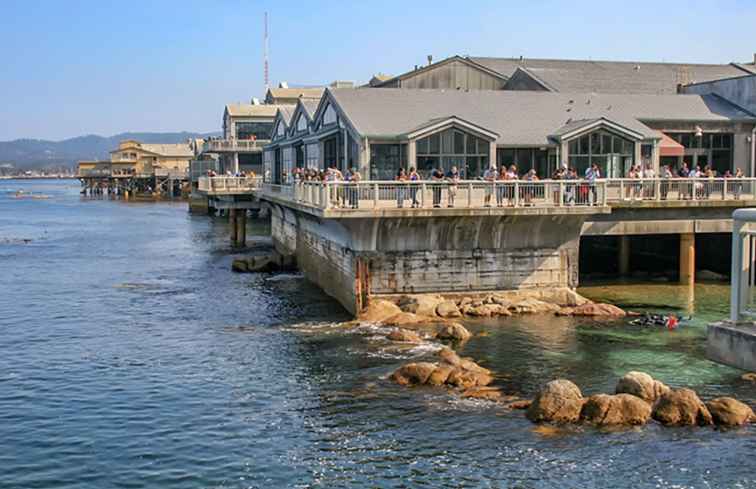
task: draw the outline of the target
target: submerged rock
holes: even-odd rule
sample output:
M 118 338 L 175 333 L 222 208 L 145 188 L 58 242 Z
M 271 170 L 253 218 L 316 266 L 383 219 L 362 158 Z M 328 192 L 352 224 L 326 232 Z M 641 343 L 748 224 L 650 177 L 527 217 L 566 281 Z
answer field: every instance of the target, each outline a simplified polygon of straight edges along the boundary
M 399 300 L 399 304 L 398 304 L 402 311 L 415 314 L 419 316 L 433 317 L 436 316 L 436 310 L 439 304 L 445 301 L 441 296 L 428 294 L 421 294 L 423 295 L 402 296 Z
M 639 425 L 646 424 L 651 416 L 651 406 L 640 398 L 633 395 L 621 393 L 613 395 L 600 394 L 589 397 L 583 405 L 580 416 L 581 420 L 598 426 L 615 425 Z
M 756 373 L 750 372 L 751 373 L 746 373 L 741 375 L 740 379 L 744 381 L 756 383 Z
M 387 336 L 389 340 L 398 342 L 417 343 L 421 343 L 422 339 L 418 333 L 414 331 L 400 328 L 390 332 Z
M 571 314 L 575 316 L 591 316 L 614 317 L 622 317 L 626 316 L 626 312 L 623 310 L 611 304 L 589 302 L 572 308 Z
M 652 417 L 656 420 L 665 425 L 696 425 L 703 426 L 713 424 L 712 416 L 708 409 L 693 390 L 684 388 L 677 390 L 671 390 L 660 397 L 653 408 Z
M 266 255 L 260 255 L 233 260 L 232 265 L 232 271 L 240 273 L 266 273 L 296 270 L 296 265 L 294 257 L 290 255 L 283 255 L 277 252 L 273 252 Z
M 416 363 L 411 363 L 400 367 L 392 374 L 390 378 L 400 385 L 422 385 L 426 383 L 433 372 L 437 367 L 435 364 L 427 362 L 420 362 Z
M 535 423 L 544 422 L 553 422 L 562 423 L 575 422 L 579 420 L 583 402 L 582 394 L 578 386 L 566 379 L 558 379 L 550 382 L 545 385 L 538 394 L 528 409 L 527 414 L 528 419 Z
M 471 338 L 472 335 L 465 327 L 458 323 L 450 323 L 442 326 L 437 333 L 437 338 L 444 340 L 461 341 L 466 341 Z
M 462 392 L 461 397 L 463 398 L 487 400 L 489 401 L 500 402 L 511 396 L 505 396 L 503 392 L 497 387 L 479 386 L 469 388 Z
M 625 374 L 618 382 L 614 391 L 618 394 L 626 393 L 640 398 L 649 403 L 653 403 L 663 395 L 670 391 L 670 388 L 661 382 L 652 378 L 651 376 L 642 372 L 632 371 Z
M 729 397 L 719 397 L 707 402 L 706 406 L 711 414 L 713 420 L 715 424 L 723 426 L 741 426 L 754 420 L 754 412 L 748 405 L 733 398 Z
M 522 314 L 552 313 L 561 309 L 558 305 L 533 298 L 525 298 L 508 307 L 511 312 Z
M 515 410 L 523 410 L 527 409 L 532 405 L 532 401 L 530 400 L 519 400 L 517 401 L 510 402 L 505 405 L 506 409 L 507 408 Z

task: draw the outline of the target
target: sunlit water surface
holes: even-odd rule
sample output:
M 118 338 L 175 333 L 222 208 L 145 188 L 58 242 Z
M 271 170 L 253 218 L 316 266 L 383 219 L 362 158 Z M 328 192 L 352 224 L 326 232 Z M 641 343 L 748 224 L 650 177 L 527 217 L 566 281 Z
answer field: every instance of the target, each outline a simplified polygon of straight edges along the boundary
M 232 275 L 226 223 L 219 219 L 189 215 L 183 203 L 143 204 L 81 199 L 76 181 L 0 182 L 0 487 L 53 488 L 159 487 L 163 488 L 246 487 L 468 487 L 575 488 L 756 487 L 756 430 L 666 429 L 654 424 L 637 429 L 601 431 L 586 427 L 559 431 L 536 429 L 519 411 L 509 412 L 482 402 L 461 400 L 441 389 L 400 389 L 385 380 L 387 374 L 410 358 L 432 358 L 435 346 L 410 349 L 391 346 L 370 330 L 349 331 L 335 324 L 348 318 L 339 306 L 299 276 Z M 693 324 L 675 332 L 554 317 L 524 317 L 468 323 L 476 335 L 461 351 L 497 372 L 497 383 L 507 391 L 531 397 L 540 384 L 558 376 L 574 380 L 587 394 L 612 390 L 618 376 L 629 370 L 643 370 L 674 386 L 691 386 L 703 396 L 732 395 L 754 404 L 756 388 L 739 380 L 740 372 L 705 360 L 705 323 L 727 314 L 727 286 L 699 284 L 694 291 L 670 285 L 629 285 L 585 288 L 582 293 L 639 309 L 693 313 Z M 15 199 L 18 189 L 50 196 L 46 199 Z M 250 233 L 265 234 L 265 225 L 251 225 Z

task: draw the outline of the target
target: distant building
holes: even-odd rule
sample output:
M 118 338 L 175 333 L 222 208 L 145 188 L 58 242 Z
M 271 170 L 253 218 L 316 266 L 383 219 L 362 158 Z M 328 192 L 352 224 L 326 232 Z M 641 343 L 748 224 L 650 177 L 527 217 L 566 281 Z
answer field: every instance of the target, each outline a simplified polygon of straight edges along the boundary
M 190 143 L 168 144 L 150 144 L 132 140 L 120 141 L 117 149 L 110 151 L 110 160 L 101 160 L 79 161 L 78 166 L 78 172 L 79 176 L 98 177 L 151 177 L 158 174 L 162 175 L 171 174 L 179 176 L 184 176 L 188 173 L 189 161 L 195 156 Z

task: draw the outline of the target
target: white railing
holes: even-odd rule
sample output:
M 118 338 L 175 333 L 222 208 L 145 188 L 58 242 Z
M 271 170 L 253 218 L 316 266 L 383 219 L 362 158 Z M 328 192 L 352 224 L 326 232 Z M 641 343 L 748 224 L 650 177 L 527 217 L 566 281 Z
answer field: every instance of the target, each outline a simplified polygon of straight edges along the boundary
M 746 317 L 753 320 L 756 310 L 754 296 L 754 289 L 756 285 L 756 209 L 738 209 L 733 214 L 732 248 L 731 263 L 731 286 L 730 319 L 736 322 Z
M 203 145 L 203 152 L 243 151 L 261 150 L 263 146 L 271 142 L 268 140 L 249 140 L 227 139 L 206 140 Z
M 210 193 L 247 193 L 257 189 L 261 181 L 261 177 L 214 177 L 204 176 L 198 178 L 198 190 Z
M 446 182 L 428 181 L 406 182 L 383 181 L 341 182 L 323 182 L 305 181 L 290 185 L 263 185 L 262 191 L 273 196 L 288 198 L 300 203 L 318 208 L 365 209 L 406 208 L 431 209 L 437 208 L 556 207 L 606 205 L 606 181 L 589 182 L 576 180 L 554 181 L 505 181 L 489 182 L 476 180 L 472 181 Z
M 756 188 L 756 178 L 707 178 L 684 178 L 628 179 L 607 179 L 608 201 L 613 203 L 620 202 L 647 201 L 691 201 L 752 199 Z

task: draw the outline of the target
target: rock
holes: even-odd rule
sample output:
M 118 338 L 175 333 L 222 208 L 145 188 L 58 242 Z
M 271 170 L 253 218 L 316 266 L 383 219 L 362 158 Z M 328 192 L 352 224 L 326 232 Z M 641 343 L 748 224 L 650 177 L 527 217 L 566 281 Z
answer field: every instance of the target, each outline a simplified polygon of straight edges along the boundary
M 677 390 L 671 390 L 660 397 L 653 408 L 652 417 L 656 420 L 665 425 L 698 425 L 703 426 L 712 424 L 712 417 L 708 409 L 693 390 L 684 388 Z
M 467 341 L 472 335 L 465 327 L 458 323 L 450 323 L 441 327 L 437 334 L 437 338 L 444 340 L 463 341 Z
M 642 399 L 633 395 L 621 393 L 613 395 L 601 394 L 595 395 L 588 398 L 583 405 L 580 416 L 581 420 L 600 426 L 611 425 L 641 425 L 647 423 L 651 416 L 651 406 Z
M 402 326 L 419 324 L 428 320 L 428 318 L 421 317 L 415 314 L 406 312 L 399 312 L 399 313 L 389 317 L 383 320 L 383 324 L 390 326 Z
M 560 316 L 573 316 L 574 314 L 574 307 L 562 307 L 557 312 L 556 310 L 555 315 Z
M 756 383 L 756 373 L 746 373 L 742 375 L 741 375 L 740 379 L 744 381 L 752 382 Z
M 569 289 L 560 289 L 559 292 L 558 304 L 561 306 L 574 307 L 583 305 L 591 302 L 591 301 L 577 293 L 575 290 Z
M 651 376 L 642 372 L 632 371 L 625 374 L 618 382 L 615 389 L 616 394 L 626 393 L 640 398 L 649 403 L 653 403 L 663 395 L 670 391 L 670 388 L 661 382 L 652 378 Z
M 423 294 L 421 295 L 404 296 L 399 299 L 399 307 L 405 312 L 412 313 L 420 316 L 435 317 L 437 306 L 445 300 L 437 295 Z
M 526 298 L 515 303 L 509 306 L 509 310 L 516 313 L 525 314 L 534 314 L 560 311 L 560 307 L 554 304 L 531 298 Z
M 502 401 L 505 397 L 499 388 L 496 387 L 480 386 L 469 388 L 462 392 L 461 397 L 466 398 L 479 399 L 497 402 Z
M 388 339 L 392 341 L 414 343 L 419 343 L 423 341 L 417 332 L 404 329 L 400 328 L 390 332 L 387 336 Z
M 454 366 L 446 364 L 442 364 L 437 367 L 430 375 L 427 381 L 428 385 L 436 386 L 440 386 L 446 384 L 449 377 L 451 373 L 455 370 Z
M 447 380 L 447 384 L 455 386 L 462 389 L 466 389 L 478 386 L 485 386 L 491 383 L 493 379 L 490 375 L 484 372 L 474 371 L 457 368 L 451 372 Z
M 392 380 L 401 385 L 421 385 L 426 383 L 431 375 L 437 367 L 435 364 L 426 362 L 419 362 L 404 365 L 397 369 L 390 377 Z
M 465 313 L 470 316 L 479 317 L 490 317 L 496 314 L 499 310 L 499 306 L 491 304 L 483 304 L 478 306 L 469 306 L 465 308 Z
M 512 301 L 505 297 L 498 295 L 495 295 L 491 296 L 491 303 L 496 305 L 505 306 L 507 309 L 512 303 Z
M 462 360 L 454 351 L 448 348 L 443 348 L 439 351 L 438 355 L 441 359 L 443 363 L 456 367 L 460 366 Z
M 360 314 L 358 319 L 369 322 L 381 322 L 402 312 L 398 306 L 392 302 L 386 300 L 376 299 L 370 299 L 367 309 Z
M 564 379 L 558 379 L 550 382 L 545 385 L 538 394 L 528 409 L 527 414 L 527 418 L 533 422 L 555 422 L 560 423 L 575 422 L 579 420 L 581 410 L 583 403 L 583 398 L 580 390 L 575 384 L 568 380 Z
M 627 314 L 623 310 L 611 304 L 597 303 L 590 302 L 573 308 L 572 313 L 575 316 L 591 316 L 614 317 L 623 317 Z
M 435 314 L 443 318 L 454 318 L 461 317 L 462 314 L 454 301 L 447 301 L 442 302 L 437 305 Z
M 473 301 L 471 297 L 464 297 L 457 302 L 458 306 L 461 307 L 472 303 Z
M 730 397 L 720 397 L 707 402 L 706 406 L 711 414 L 713 421 L 716 425 L 727 426 L 740 426 L 754 420 L 754 412 L 748 405 Z
M 521 400 L 517 401 L 511 402 L 505 405 L 506 408 L 517 410 L 522 410 L 527 409 L 531 406 L 532 402 L 531 400 Z
M 242 273 L 248 273 L 248 269 L 247 260 L 243 259 L 235 259 L 232 263 L 232 270 L 233 272 Z
M 710 281 L 720 281 L 722 282 L 730 280 L 726 275 L 711 271 L 712 270 L 700 270 L 696 272 L 696 279 Z

